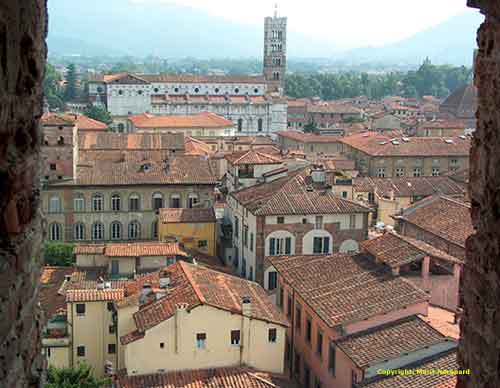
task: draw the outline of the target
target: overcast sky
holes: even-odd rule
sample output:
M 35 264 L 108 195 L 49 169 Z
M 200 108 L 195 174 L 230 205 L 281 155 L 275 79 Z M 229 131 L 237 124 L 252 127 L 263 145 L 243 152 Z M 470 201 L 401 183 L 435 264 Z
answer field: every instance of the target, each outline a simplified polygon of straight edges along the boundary
M 477 12 L 466 7 L 466 0 L 300 0 L 283 0 L 278 2 L 278 13 L 288 17 L 289 29 L 313 37 L 321 37 L 330 40 L 340 46 L 347 47 L 370 45 L 380 45 L 397 41 L 409 37 L 417 32 L 437 24 L 455 15 L 465 12 Z M 261 24 L 264 15 L 272 15 L 276 1 L 270 0 L 131 0 L 137 2 L 159 2 L 174 3 L 201 9 L 213 15 L 222 17 L 249 24 Z

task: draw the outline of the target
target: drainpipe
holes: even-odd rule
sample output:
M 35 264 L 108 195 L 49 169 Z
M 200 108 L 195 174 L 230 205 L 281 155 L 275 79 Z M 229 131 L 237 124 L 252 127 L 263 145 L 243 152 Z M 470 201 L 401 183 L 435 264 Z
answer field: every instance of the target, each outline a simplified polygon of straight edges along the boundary
M 292 287 L 292 300 L 291 323 L 290 321 L 291 327 L 291 332 L 290 349 L 289 353 L 290 361 L 290 378 L 293 379 L 294 373 L 294 358 L 295 354 L 294 347 L 295 340 L 294 342 L 295 336 L 295 291 Z

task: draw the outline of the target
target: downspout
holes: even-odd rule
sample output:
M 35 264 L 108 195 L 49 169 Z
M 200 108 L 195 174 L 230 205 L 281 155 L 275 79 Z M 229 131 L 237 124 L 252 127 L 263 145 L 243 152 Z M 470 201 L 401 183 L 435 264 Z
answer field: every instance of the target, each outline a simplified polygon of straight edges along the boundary
M 293 287 L 292 289 L 292 300 L 291 323 L 290 321 L 291 327 L 291 334 L 290 349 L 289 353 L 290 357 L 290 378 L 294 379 L 293 378 L 294 374 L 293 368 L 293 364 L 295 353 L 294 349 L 295 325 L 295 291 Z

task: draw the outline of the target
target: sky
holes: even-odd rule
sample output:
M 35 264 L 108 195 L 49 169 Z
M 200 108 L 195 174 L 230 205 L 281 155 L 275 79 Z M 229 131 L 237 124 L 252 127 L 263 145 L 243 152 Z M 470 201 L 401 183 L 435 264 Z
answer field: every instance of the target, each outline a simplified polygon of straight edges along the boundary
M 261 24 L 264 15 L 272 15 L 276 2 L 278 6 L 278 15 L 288 16 L 288 29 L 307 36 L 321 38 L 335 43 L 340 47 L 378 46 L 399 41 L 411 36 L 420 31 L 433 26 L 455 15 L 466 12 L 477 12 L 466 7 L 466 0 L 305 0 L 283 0 L 279 1 L 271 0 L 131 0 L 137 2 L 158 2 L 173 3 L 203 10 L 213 15 L 249 24 Z

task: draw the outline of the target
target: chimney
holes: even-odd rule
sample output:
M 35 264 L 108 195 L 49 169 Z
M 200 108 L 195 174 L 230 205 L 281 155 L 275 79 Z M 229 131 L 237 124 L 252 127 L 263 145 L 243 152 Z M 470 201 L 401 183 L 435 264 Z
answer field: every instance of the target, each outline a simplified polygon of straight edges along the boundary
M 188 303 L 179 303 L 175 305 L 176 309 L 175 314 L 175 353 L 178 354 L 181 352 L 182 346 L 182 328 L 184 324 L 183 320 L 186 316 L 188 312 L 188 307 L 189 307 Z
M 318 164 L 314 164 L 311 168 L 311 177 L 313 182 L 316 183 L 323 183 L 323 185 L 326 181 L 326 173 L 322 165 Z
M 241 337 L 242 337 L 240 341 L 241 345 L 241 356 L 240 363 L 244 365 L 250 365 L 250 343 L 251 325 L 250 321 L 251 319 L 252 305 L 250 297 L 244 296 L 241 301 L 242 315 L 242 322 Z
M 151 294 L 152 290 L 152 288 L 150 284 L 148 283 L 144 283 L 141 292 L 141 294 L 139 298 L 139 304 L 141 305 L 147 302 L 147 297 Z
M 171 283 L 171 279 L 168 272 L 166 271 L 160 271 L 159 280 L 159 282 L 160 288 L 164 289 L 168 289 L 170 287 Z

